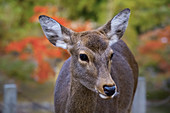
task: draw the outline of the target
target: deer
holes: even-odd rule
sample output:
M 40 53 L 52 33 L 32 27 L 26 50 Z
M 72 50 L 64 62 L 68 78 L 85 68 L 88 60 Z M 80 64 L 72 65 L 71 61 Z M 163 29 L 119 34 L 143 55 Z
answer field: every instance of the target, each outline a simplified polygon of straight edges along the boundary
M 63 26 L 59 23 L 50 17 L 43 15 L 39 15 L 39 21 L 43 31 L 50 43 L 57 47 L 67 49 L 71 56 L 65 61 L 60 71 L 56 82 L 54 94 L 54 103 L 55 113 L 130 113 L 132 104 L 136 89 L 137 85 L 138 77 L 138 65 L 132 53 L 126 44 L 121 38 L 123 35 L 127 27 L 130 14 L 130 9 L 126 8 L 120 12 L 104 25 L 94 30 L 85 31 L 79 32 L 72 31 L 72 30 Z

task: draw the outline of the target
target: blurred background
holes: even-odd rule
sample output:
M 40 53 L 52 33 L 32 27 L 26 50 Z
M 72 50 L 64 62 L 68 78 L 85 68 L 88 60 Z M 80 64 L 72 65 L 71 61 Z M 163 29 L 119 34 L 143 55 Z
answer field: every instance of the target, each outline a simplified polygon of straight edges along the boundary
M 51 113 L 53 108 L 53 98 L 55 82 L 60 69 L 63 63 L 69 56 L 68 52 L 66 50 L 52 46 L 45 37 L 38 21 L 39 15 L 47 15 L 53 18 L 66 27 L 78 32 L 94 29 L 104 24 L 112 18 L 112 17 L 125 8 L 131 8 L 131 14 L 128 27 L 122 39 L 126 42 L 134 54 L 139 65 L 139 76 L 142 76 L 146 78 L 147 93 L 146 92 L 147 102 L 147 113 L 169 113 L 170 109 L 170 0 L 87 0 L 21 0 L 1 0 L 0 3 L 0 113 L 1 113 L 3 106 L 3 97 L 4 92 L 3 88 L 4 84 L 13 83 L 17 85 L 18 103 L 17 113 Z

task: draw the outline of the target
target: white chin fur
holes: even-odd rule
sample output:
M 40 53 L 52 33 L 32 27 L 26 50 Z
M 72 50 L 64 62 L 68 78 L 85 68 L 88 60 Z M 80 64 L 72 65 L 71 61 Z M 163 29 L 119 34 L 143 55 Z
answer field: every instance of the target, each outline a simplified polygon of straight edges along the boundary
M 107 96 L 100 93 L 99 92 L 99 96 L 103 99 L 113 98 L 114 97 L 118 95 L 120 93 L 116 92 L 111 96 Z
M 99 95 L 102 99 L 106 99 L 109 98 L 109 97 L 102 94 L 99 94 Z

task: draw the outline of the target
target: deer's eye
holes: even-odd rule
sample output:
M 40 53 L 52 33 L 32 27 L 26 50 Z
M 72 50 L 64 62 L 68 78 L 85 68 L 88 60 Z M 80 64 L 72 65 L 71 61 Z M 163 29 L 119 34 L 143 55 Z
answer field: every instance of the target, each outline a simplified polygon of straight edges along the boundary
M 87 55 L 85 54 L 80 54 L 79 56 L 82 61 L 84 61 L 88 62 L 89 60 Z
M 112 60 L 114 53 L 112 53 L 110 57 L 110 60 Z

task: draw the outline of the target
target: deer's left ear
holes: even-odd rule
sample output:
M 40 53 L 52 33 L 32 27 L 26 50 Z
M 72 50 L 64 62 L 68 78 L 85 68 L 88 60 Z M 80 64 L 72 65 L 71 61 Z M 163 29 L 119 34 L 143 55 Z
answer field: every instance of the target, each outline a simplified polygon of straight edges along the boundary
M 128 9 L 125 9 L 118 14 L 113 18 L 106 24 L 98 29 L 100 30 L 98 31 L 104 32 L 104 34 L 106 34 L 109 39 L 109 45 L 111 45 L 117 42 L 123 35 L 127 27 L 130 14 L 130 9 L 126 8 Z

